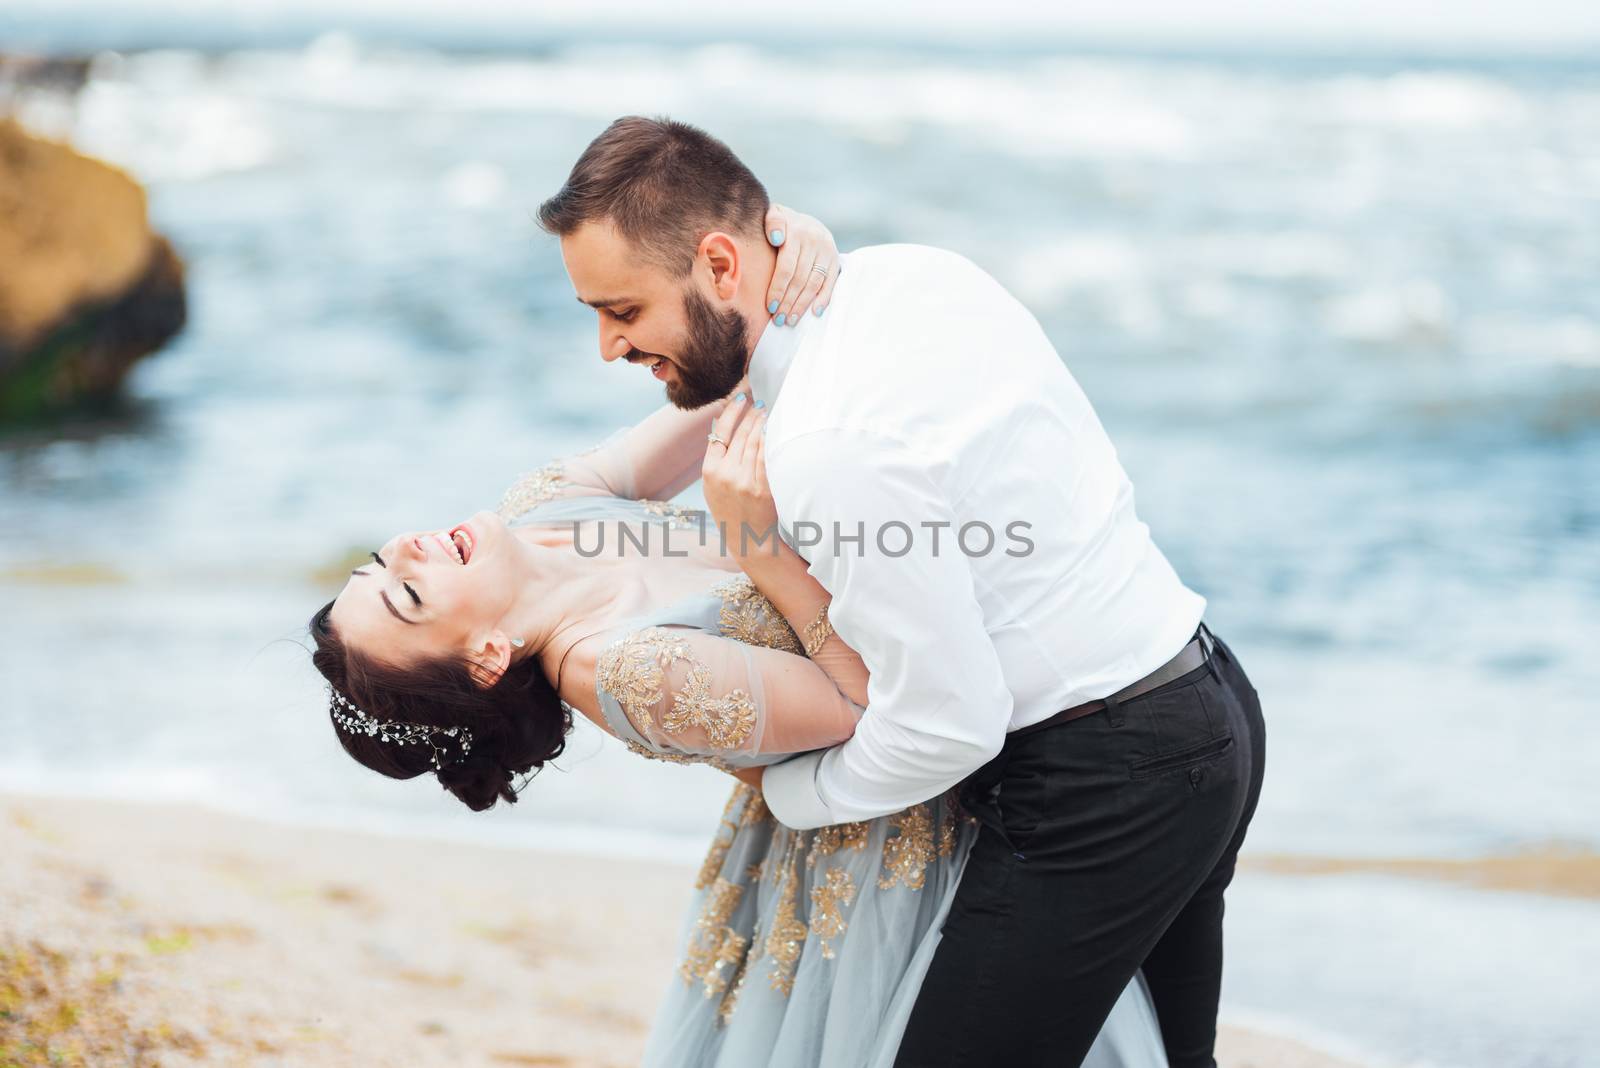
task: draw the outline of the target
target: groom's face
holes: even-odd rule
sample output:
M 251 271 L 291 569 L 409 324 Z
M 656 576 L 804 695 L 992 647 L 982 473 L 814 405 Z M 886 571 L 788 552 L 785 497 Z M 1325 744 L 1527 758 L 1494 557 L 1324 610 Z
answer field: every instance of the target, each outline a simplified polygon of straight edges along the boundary
M 608 362 L 622 359 L 645 368 L 665 384 L 667 399 L 677 407 L 692 410 L 728 395 L 742 377 L 748 356 L 748 320 L 708 282 L 710 271 L 698 263 L 687 277 L 677 278 L 645 258 L 608 223 L 591 223 L 562 238 L 562 254 L 579 300 L 597 309 L 600 354 Z

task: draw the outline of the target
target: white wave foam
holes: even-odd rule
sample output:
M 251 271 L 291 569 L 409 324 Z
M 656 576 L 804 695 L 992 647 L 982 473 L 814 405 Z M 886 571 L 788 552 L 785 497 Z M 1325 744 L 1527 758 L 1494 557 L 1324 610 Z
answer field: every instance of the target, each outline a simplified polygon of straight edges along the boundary
M 1240 231 L 1201 233 L 1183 240 L 1180 247 L 1169 250 L 1189 264 L 1222 271 L 1235 276 L 1271 280 L 1340 281 L 1356 276 L 1362 267 L 1349 240 L 1329 232 L 1300 229 L 1285 229 L 1276 231 Z
M 1422 279 L 1415 279 L 1390 287 L 1372 287 L 1334 298 L 1323 311 L 1323 325 L 1333 334 L 1344 339 L 1370 345 L 1441 345 L 1453 335 L 1454 313 L 1451 301 L 1437 283 Z
M 1132 239 L 1119 233 L 1066 233 L 1045 244 L 1028 249 L 1015 260 L 1006 280 L 1025 303 L 1036 304 L 1048 303 L 1074 291 L 1113 289 L 1139 283 L 1147 277 L 1148 265 L 1145 255 Z
M 1089 60 L 1029 62 L 1023 76 L 1014 68 L 990 69 L 937 60 L 841 54 L 820 65 L 741 45 L 717 45 L 679 51 L 647 46 L 572 48 L 551 59 L 465 59 L 420 51 L 369 51 L 348 35 L 330 33 L 297 52 L 237 52 L 212 60 L 195 53 L 171 51 L 135 55 L 94 85 L 92 134 L 109 142 L 108 129 L 136 114 L 155 115 L 164 140 L 202 137 L 219 152 L 218 169 L 252 164 L 262 154 L 259 125 L 243 103 L 252 99 L 280 105 L 295 102 L 339 110 L 530 111 L 601 118 L 636 111 L 694 114 L 731 108 L 763 119 L 835 123 L 877 140 L 898 141 L 915 125 L 961 128 L 1017 155 L 1065 155 L 1187 157 L 1200 140 L 1191 120 L 1139 67 Z M 159 172 L 193 176 L 194 160 Z
M 493 207 L 503 201 L 510 184 L 508 177 L 503 168 L 484 161 L 466 161 L 451 168 L 441 179 L 442 192 L 448 201 L 458 207 L 476 209 Z
M 1351 76 L 1338 78 L 1326 87 L 1322 102 L 1330 115 L 1352 123 L 1387 125 L 1433 126 L 1461 128 L 1519 122 L 1528 116 L 1527 108 L 1521 97 L 1507 86 L 1483 76 L 1440 72 L 1404 72 L 1381 78 Z
M 1498 358 L 1502 363 L 1559 364 L 1577 367 L 1600 368 L 1600 323 L 1577 315 L 1565 315 L 1546 320 L 1505 317 L 1484 318 L 1469 323 L 1468 342 L 1474 350 Z
M 148 182 L 189 181 L 262 166 L 274 158 L 278 146 L 261 104 L 244 95 L 214 88 L 199 57 L 186 53 L 153 53 L 133 58 L 126 66 L 126 78 L 95 76 L 80 96 L 74 138 L 82 149 L 123 165 Z

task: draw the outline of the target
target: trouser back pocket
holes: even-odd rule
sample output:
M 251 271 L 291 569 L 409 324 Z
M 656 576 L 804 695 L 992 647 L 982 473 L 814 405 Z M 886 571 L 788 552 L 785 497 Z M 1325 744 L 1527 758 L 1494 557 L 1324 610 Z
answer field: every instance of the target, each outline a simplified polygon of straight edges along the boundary
M 1144 779 L 1172 771 L 1209 764 L 1227 755 L 1235 745 L 1233 735 L 1229 733 L 1171 751 L 1129 762 L 1129 773 L 1131 779 Z

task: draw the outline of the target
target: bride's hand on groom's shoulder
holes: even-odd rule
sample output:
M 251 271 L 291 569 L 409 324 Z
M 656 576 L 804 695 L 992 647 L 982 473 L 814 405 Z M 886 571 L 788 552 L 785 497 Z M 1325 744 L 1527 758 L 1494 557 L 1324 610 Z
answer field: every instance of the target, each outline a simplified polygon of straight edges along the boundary
M 703 489 L 708 509 L 721 530 L 729 553 L 741 559 L 764 550 L 771 551 L 776 547 L 777 512 L 766 474 L 763 433 L 768 415 L 763 401 L 751 402 L 746 392 L 739 392 L 712 423 L 713 442 L 709 440 L 702 469 Z
M 777 260 L 767 294 L 767 309 L 775 325 L 794 325 L 800 315 L 809 313 L 820 316 L 830 300 L 840 268 L 839 253 L 832 234 L 818 219 L 778 204 L 771 204 L 766 217 L 768 240 L 778 248 Z

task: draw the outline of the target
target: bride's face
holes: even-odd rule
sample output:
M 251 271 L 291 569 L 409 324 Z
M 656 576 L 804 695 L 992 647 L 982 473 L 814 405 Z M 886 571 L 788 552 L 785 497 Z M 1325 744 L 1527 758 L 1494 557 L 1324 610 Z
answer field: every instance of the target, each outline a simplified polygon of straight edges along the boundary
M 330 619 L 346 644 L 386 663 L 402 666 L 420 659 L 457 654 L 476 655 L 513 607 L 517 585 L 515 580 L 518 544 L 498 515 L 484 511 L 457 527 L 436 531 L 400 533 L 383 544 L 370 563 L 355 571 L 335 601 Z

